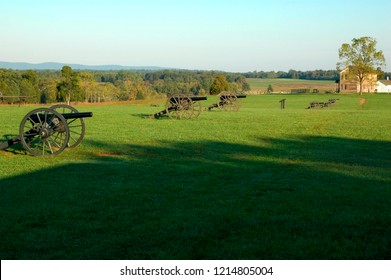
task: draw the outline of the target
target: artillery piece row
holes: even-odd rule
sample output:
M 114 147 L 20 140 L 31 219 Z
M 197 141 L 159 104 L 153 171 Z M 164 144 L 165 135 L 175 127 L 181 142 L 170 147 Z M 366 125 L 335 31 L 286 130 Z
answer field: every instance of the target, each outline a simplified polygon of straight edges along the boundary
M 310 102 L 310 103 L 307 109 L 320 108 L 330 107 L 331 105 L 336 103 L 337 100 L 340 100 L 338 99 L 330 99 L 326 102 L 322 102 L 316 101 Z
M 170 118 L 183 119 L 188 119 L 197 118 L 201 113 L 203 109 L 201 104 L 199 101 L 207 100 L 207 96 L 181 95 L 172 95 L 174 96 L 168 97 L 165 105 L 165 109 L 156 113 L 152 115 L 148 116 L 148 118 L 159 118 L 166 115 Z M 222 92 L 217 96 L 218 102 L 208 107 L 207 109 L 210 110 L 214 108 L 218 108 L 227 111 L 238 111 L 240 107 L 239 98 L 246 98 L 246 95 L 242 94 L 238 94 L 229 92 Z
M 26 151 L 35 156 L 54 156 L 59 154 L 67 148 L 73 148 L 79 145 L 83 140 L 85 133 L 85 124 L 83 118 L 92 117 L 92 112 L 78 112 L 74 107 L 64 104 L 60 104 L 47 108 L 39 108 L 31 111 L 25 115 L 20 124 L 18 136 L 11 138 L 6 141 L 0 142 L 0 150 L 6 149 L 20 143 Z M 203 109 L 199 101 L 207 100 L 206 96 L 175 95 L 168 98 L 166 104 L 165 109 L 151 116 L 153 118 L 158 118 L 166 114 L 169 118 L 185 119 L 197 118 Z M 246 95 L 236 95 L 232 93 L 221 93 L 218 97 L 218 102 L 207 108 L 210 110 L 215 107 L 229 111 L 237 111 L 240 106 L 238 100 Z

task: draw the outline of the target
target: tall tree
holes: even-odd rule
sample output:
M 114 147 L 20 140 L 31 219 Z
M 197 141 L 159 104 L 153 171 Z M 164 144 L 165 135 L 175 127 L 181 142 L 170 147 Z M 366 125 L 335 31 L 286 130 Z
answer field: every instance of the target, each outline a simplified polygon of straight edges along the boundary
M 92 74 L 89 72 L 80 72 L 79 75 L 81 81 L 80 84 L 82 90 L 84 94 L 84 101 L 87 102 L 88 102 L 89 99 L 91 103 L 95 101 L 94 95 L 95 87 L 96 82 L 95 81 Z
M 363 86 L 364 81 L 368 81 L 372 75 L 377 74 L 376 66 L 380 66 L 380 67 L 385 65 L 385 59 L 382 51 L 378 51 L 376 48 L 377 41 L 373 38 L 369 37 L 363 37 L 359 38 L 354 38 L 351 44 L 344 43 L 339 50 L 339 59 L 341 60 L 337 65 L 338 68 L 349 68 L 349 75 L 351 79 L 359 83 L 360 87 L 360 95 L 362 94 Z
M 53 78 L 49 78 L 45 77 L 44 78 L 40 78 L 38 84 L 40 93 L 40 97 L 39 98 L 41 103 L 48 103 L 57 102 L 56 98 L 58 94 L 57 91 L 57 80 Z
M 57 97 L 57 101 L 66 101 L 68 105 L 69 104 L 71 100 L 72 96 L 74 101 L 75 100 L 81 101 L 82 99 L 82 92 L 81 88 L 79 84 L 80 83 L 80 79 L 77 72 L 74 72 L 70 66 L 63 66 L 62 70 L 61 71 L 61 76 L 62 76 L 61 80 L 57 85 L 58 96 Z
M 228 91 L 230 88 L 229 84 L 227 81 L 226 77 L 223 75 L 218 75 L 215 79 L 210 87 L 210 94 L 212 95 L 216 95 L 222 92 L 223 91 Z
M 21 94 L 24 96 L 28 96 L 29 97 L 29 101 L 35 102 L 40 100 L 39 93 L 38 77 L 35 71 L 31 70 L 29 70 L 21 74 L 22 78 L 19 84 Z
M 379 66 L 377 69 L 377 74 L 378 80 L 384 80 L 385 78 L 385 72 L 383 71 L 382 70 Z

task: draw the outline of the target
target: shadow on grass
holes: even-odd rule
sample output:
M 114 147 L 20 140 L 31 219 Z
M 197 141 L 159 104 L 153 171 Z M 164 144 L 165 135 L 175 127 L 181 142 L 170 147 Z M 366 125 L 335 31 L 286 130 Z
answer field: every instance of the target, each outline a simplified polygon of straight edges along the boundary
M 148 146 L 132 145 L 114 146 L 106 143 L 86 140 L 84 144 L 99 152 L 84 155 L 85 163 L 66 164 L 0 181 L 1 201 L 1 228 L 0 259 L 391 259 L 391 212 L 389 208 L 391 197 L 391 142 L 372 141 L 326 137 L 307 137 L 299 139 L 257 139 L 258 145 L 244 145 L 219 142 L 179 142 Z
M 9 147 L 2 149 L 13 154 L 26 154 L 26 152 L 23 147 L 23 145 L 19 142 L 14 143 L 16 142 L 12 141 L 20 135 L 11 134 L 7 134 L 0 138 L 0 145 L 4 143 L 5 144 L 4 142 L 8 142 Z M 10 144 L 11 143 L 13 144 Z
M 153 114 L 140 113 L 138 114 L 131 114 L 131 116 L 136 117 L 142 118 L 145 119 L 154 119 L 154 118 Z

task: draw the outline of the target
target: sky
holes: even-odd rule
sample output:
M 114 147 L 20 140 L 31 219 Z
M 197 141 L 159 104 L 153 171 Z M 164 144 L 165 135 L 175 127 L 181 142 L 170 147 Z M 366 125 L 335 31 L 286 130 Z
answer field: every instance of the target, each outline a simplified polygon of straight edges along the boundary
M 350 43 L 353 38 L 368 36 L 377 39 L 377 49 L 383 51 L 387 65 L 383 70 L 391 72 L 391 0 L 370 1 L 366 0 L 214 0 L 126 0 L 33 0 L 0 0 L 0 61 L 37 63 L 48 62 L 73 63 L 91 65 L 101 65 L 112 64 L 130 66 L 155 66 L 196 70 L 219 70 L 231 72 L 307 70 L 334 70 L 339 59 L 338 50 L 343 43 Z

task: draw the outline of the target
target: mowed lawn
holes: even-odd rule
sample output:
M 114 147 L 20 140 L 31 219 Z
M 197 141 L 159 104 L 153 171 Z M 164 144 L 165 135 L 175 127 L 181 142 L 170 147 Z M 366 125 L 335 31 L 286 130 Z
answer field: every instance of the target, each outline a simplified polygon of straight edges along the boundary
M 163 109 L 164 101 L 102 105 L 77 105 L 79 111 L 93 111 L 94 117 L 86 120 L 87 132 L 82 145 L 52 158 L 41 158 L 30 156 L 19 146 L 0 152 L 0 259 L 391 259 L 391 95 L 277 95 L 247 96 L 238 112 L 233 113 L 216 110 L 202 112 L 197 120 L 147 119 L 143 117 Z M 17 133 L 20 122 L 25 114 L 36 106 L 0 106 L 0 139 Z M 306 109 L 310 101 L 326 101 L 330 98 L 340 98 L 332 107 L 320 109 Z M 286 109 L 281 111 L 279 101 L 286 98 Z M 215 96 L 202 103 L 206 107 L 215 101 Z M 161 107 L 152 107 L 151 103 L 158 103 Z

